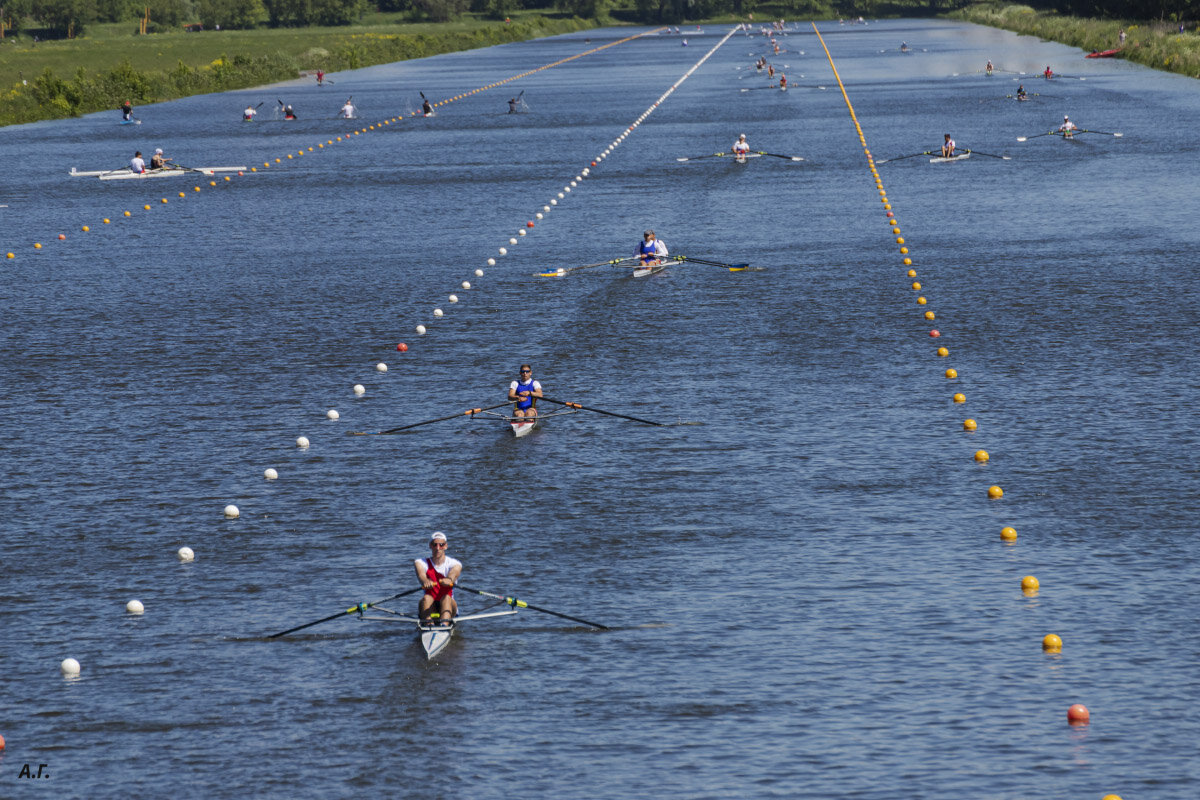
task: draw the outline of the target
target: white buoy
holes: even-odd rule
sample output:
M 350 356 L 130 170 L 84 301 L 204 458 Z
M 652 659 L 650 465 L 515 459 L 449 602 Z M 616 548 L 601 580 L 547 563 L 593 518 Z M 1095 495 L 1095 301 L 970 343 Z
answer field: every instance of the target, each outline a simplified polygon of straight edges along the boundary
M 500 247 L 498 251 L 500 255 L 506 255 L 508 250 L 504 247 Z
M 557 205 L 557 199 L 551 199 L 550 203 L 552 204 L 550 205 Z
M 365 394 L 365 387 L 360 384 L 354 384 L 353 391 L 356 396 L 361 396 Z
M 79 675 L 81 670 L 81 665 L 75 658 L 65 658 L 60 665 L 60 669 L 63 675 L 70 676 Z
M 543 219 L 544 218 L 543 213 L 539 212 L 535 214 L 535 218 L 539 220 Z
M 586 169 L 582 170 L 581 175 L 585 177 L 589 175 L 590 174 L 590 170 L 588 168 L 584 168 Z
M 230 504 L 225 507 L 223 512 L 225 517 L 228 519 L 234 519 L 240 517 L 240 510 L 236 505 Z
M 443 316 L 443 310 L 439 308 L 435 308 L 433 311 L 433 316 L 439 318 Z
M 488 258 L 486 262 L 488 266 L 495 266 L 496 262 L 494 258 Z
M 304 449 L 310 447 L 310 442 L 308 438 L 304 436 L 301 436 L 296 439 L 296 445 L 300 448 Z
M 518 231 L 518 235 L 522 237 L 526 236 L 526 230 L 523 229 Z M 515 239 L 514 242 L 515 244 Z
M 469 281 L 463 281 L 461 285 L 464 290 L 468 290 L 472 287 Z
M 143 603 L 135 599 L 127 602 L 125 608 L 128 613 L 136 615 L 140 615 L 144 613 L 144 607 Z
M 328 420 L 335 421 L 340 418 L 340 413 L 334 409 L 331 409 L 326 412 L 326 416 Z
M 382 362 L 378 362 L 376 366 L 377 372 L 384 373 L 388 372 L 388 367 L 386 363 Z
M 449 302 L 453 303 L 457 303 L 458 299 L 457 295 L 453 294 L 452 294 L 448 296 L 448 298 Z
M 182 546 L 177 551 L 177 556 L 181 562 L 190 562 L 194 560 L 195 556 L 194 552 L 190 547 Z
M 476 277 L 483 277 L 484 273 L 485 272 L 481 269 L 476 269 L 474 273 Z
M 265 480 L 274 480 L 278 479 L 278 473 L 276 469 L 272 468 L 268 468 L 263 472 Z
M 518 243 L 518 239 L 514 237 L 513 237 L 509 239 L 509 244 L 511 245 L 515 245 Z M 522 234 L 524 233 L 522 230 Z
M 418 324 L 415 329 L 415 330 L 418 335 L 425 335 L 427 328 L 423 325 Z
M 560 199 L 564 199 L 565 197 L 564 193 L 563 192 L 559 192 L 558 194 L 557 192 L 557 198 Z
M 546 205 L 548 206 L 543 206 L 543 211 L 547 213 L 551 211 L 551 210 L 550 206 Z
M 578 184 L 577 181 L 572 181 L 570 185 L 572 187 L 577 187 Z

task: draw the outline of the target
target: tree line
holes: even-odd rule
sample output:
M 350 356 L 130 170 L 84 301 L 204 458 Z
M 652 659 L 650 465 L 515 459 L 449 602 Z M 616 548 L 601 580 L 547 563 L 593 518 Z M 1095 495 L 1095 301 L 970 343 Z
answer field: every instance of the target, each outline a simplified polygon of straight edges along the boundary
M 0 0 L 0 14 L 10 34 L 26 29 L 50 36 L 80 35 L 92 22 L 131 22 L 131 26 L 146 15 L 148 33 L 179 29 L 181 25 L 197 23 L 206 29 L 225 28 L 336 26 L 357 23 L 367 11 L 403 12 L 409 19 L 447 22 L 469 12 L 500 20 L 521 9 L 550 9 L 586 19 L 614 19 L 651 24 L 678 24 L 686 21 L 731 15 L 739 18 L 759 11 L 760 20 L 781 16 L 808 18 L 839 16 L 933 16 L 980 4 L 972 0 L 705 0 Z M 1028 4 L 1035 9 L 1067 15 L 1104 18 L 1182 21 L 1200 19 L 1200 0 L 1041 0 Z

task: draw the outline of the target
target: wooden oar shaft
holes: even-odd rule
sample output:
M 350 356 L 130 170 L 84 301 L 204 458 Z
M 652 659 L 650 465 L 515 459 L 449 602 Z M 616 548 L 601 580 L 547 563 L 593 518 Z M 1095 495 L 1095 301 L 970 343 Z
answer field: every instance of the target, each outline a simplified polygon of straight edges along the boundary
M 509 597 L 463 586 L 458 586 L 457 588 L 485 597 L 500 600 L 513 607 L 524 608 L 555 616 L 603 630 L 609 630 L 608 626 L 586 620 L 559 612 L 531 605 L 514 597 Z
M 417 587 L 374 602 L 362 603 L 345 610 L 314 621 L 303 624 L 271 635 L 267 638 L 277 638 L 295 632 L 354 613 L 360 613 L 379 604 L 421 591 L 423 587 Z
M 472 416 L 479 413 L 508 405 L 508 401 L 488 407 L 480 408 L 473 408 L 451 415 L 444 417 L 413 423 L 395 428 L 369 434 L 362 433 L 358 435 L 385 435 L 395 433 L 412 428 L 425 425 L 457 418 L 461 416 Z
M 655 422 L 631 416 L 584 406 L 580 404 L 571 402 L 566 402 L 542 396 L 542 400 L 575 409 L 584 410 L 638 422 L 654 426 L 665 427 L 664 423 Z

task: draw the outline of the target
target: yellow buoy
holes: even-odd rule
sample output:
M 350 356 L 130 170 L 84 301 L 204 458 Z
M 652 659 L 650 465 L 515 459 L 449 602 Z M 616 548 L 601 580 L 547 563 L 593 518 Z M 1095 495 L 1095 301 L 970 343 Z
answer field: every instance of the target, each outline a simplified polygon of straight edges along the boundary
M 909 252 L 907 247 L 901 247 L 900 249 L 900 253 L 902 254 L 906 254 Z
M 920 291 L 921 287 L 922 288 L 920 283 L 918 282 L 913 282 L 911 285 L 913 290 Z
M 926 305 L 927 303 L 927 299 L 923 296 L 919 296 L 917 299 L 917 303 L 920 305 Z
M 916 273 L 915 269 L 910 269 L 907 274 L 909 278 L 916 277 Z M 905 262 L 911 263 L 911 259 L 905 259 Z
M 984 450 L 977 450 L 974 455 L 974 460 L 978 462 L 987 462 L 990 458 L 989 454 Z
M 931 320 L 935 319 L 935 312 L 931 311 L 924 312 L 924 316 L 927 320 Z
M 948 348 L 944 347 L 939 347 L 936 352 L 939 357 L 948 357 Z
M 129 217 L 131 216 L 131 212 L 130 211 L 126 211 L 122 213 L 125 217 Z
M 953 402 L 958 403 L 965 403 L 966 399 L 965 394 L 961 393 L 955 393 L 952 398 Z
M 1015 529 L 1011 527 L 1003 527 L 1000 533 L 1000 536 L 1002 540 L 1011 542 L 1017 540 L 1017 533 Z
M 1042 642 L 1042 647 L 1044 651 L 1051 652 L 1060 652 L 1062 648 L 1062 639 L 1057 635 L 1052 633 L 1044 635 Z
M 166 198 L 161 198 L 161 202 L 162 204 L 166 204 L 168 203 L 168 199 Z
M 41 243 L 34 243 L 34 249 L 39 249 L 39 251 L 42 247 Z
M 897 236 L 896 239 L 896 243 L 899 244 L 904 244 L 905 240 L 901 236 Z
M 903 258 L 903 263 L 908 266 L 912 264 L 912 259 L 907 257 Z M 910 276 L 915 276 L 915 270 L 910 270 Z
M 954 379 L 958 377 L 957 371 L 953 368 L 948 368 L 945 372 L 945 377 L 948 379 Z
M 1040 584 L 1037 578 L 1031 575 L 1026 575 L 1021 582 L 1021 586 L 1023 590 L 1032 591 L 1038 590 L 1040 588 Z
M 103 221 L 104 224 L 110 224 L 110 219 L 106 218 L 104 218 Z
M 150 205 L 147 204 L 143 206 L 144 211 L 145 210 L 151 210 L 151 209 Z
M 6 254 L 6 258 L 11 259 L 15 258 L 15 254 L 11 252 L 7 252 Z
M 82 226 L 81 230 L 84 232 L 88 232 L 90 230 L 89 226 L 85 226 Z
M 1001 487 L 997 485 L 993 485 L 988 488 L 988 495 L 989 499 L 998 499 L 1003 497 L 1003 491 Z

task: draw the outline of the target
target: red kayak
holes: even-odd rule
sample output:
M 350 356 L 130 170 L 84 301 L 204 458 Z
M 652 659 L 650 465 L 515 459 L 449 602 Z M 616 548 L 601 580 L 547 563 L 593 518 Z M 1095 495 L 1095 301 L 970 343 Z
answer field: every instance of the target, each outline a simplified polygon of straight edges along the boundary
M 1121 51 L 1118 49 L 1112 49 L 1098 52 L 1094 51 L 1085 55 L 1085 58 L 1109 58 L 1116 55 Z

